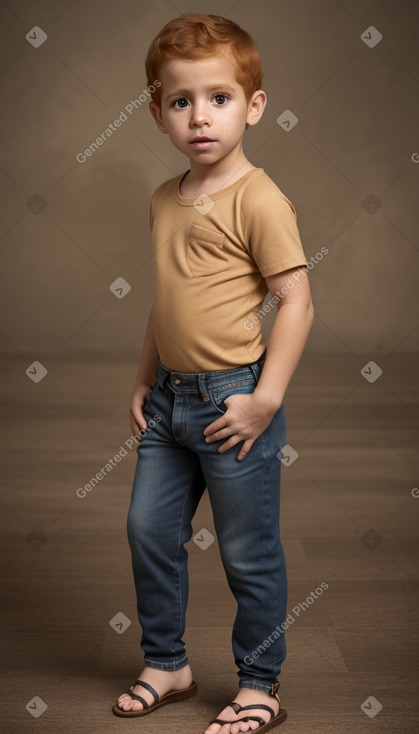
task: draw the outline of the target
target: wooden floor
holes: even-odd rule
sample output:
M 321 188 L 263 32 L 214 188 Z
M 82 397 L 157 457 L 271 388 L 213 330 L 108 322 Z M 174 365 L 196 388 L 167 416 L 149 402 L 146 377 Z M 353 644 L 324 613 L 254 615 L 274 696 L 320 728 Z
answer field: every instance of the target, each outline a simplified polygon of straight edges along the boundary
M 235 606 L 224 579 L 216 541 L 204 551 L 193 541 L 189 542 L 191 586 L 186 643 L 199 693 L 194 700 L 161 709 L 140 721 L 115 719 L 110 708 L 117 695 L 131 684 L 143 665 L 125 525 L 136 455 L 132 449 L 85 498 L 76 494 L 130 436 L 128 407 L 137 365 L 133 356 L 64 357 L 61 352 L 53 360 L 43 359 L 49 374 L 37 384 L 24 374 L 29 365 L 16 358 L 4 360 L 1 396 L 2 509 L 1 514 L 1 733 L 102 734 L 125 732 L 199 734 L 236 692 L 237 680 L 229 642 Z M 372 356 L 304 355 L 287 396 L 288 442 L 299 454 L 297 461 L 283 469 L 281 528 L 288 566 L 289 609 L 295 618 L 287 633 L 288 655 L 281 676 L 281 700 L 290 717 L 279 729 L 285 734 L 419 732 L 419 638 L 418 489 L 419 418 L 418 357 L 398 353 L 376 360 L 384 372 L 373 384 L 359 372 Z M 215 535 L 206 493 L 195 517 L 194 532 L 205 528 Z M 323 581 L 329 588 L 298 616 L 295 611 Z

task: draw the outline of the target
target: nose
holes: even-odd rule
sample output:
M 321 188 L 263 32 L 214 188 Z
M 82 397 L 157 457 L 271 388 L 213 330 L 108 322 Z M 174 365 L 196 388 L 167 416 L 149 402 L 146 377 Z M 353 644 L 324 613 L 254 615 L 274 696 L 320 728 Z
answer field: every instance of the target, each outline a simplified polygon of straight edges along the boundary
M 206 124 L 210 125 L 211 123 L 209 111 L 207 105 L 203 102 L 195 102 L 191 107 L 191 115 L 190 122 L 192 126 L 196 126 L 201 127 Z

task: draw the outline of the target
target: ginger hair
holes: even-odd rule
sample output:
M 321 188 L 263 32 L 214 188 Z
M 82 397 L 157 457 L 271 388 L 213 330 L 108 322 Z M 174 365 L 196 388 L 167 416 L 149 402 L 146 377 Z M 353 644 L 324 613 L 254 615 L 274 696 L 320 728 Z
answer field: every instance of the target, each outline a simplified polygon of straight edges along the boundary
M 218 55 L 224 55 L 233 66 L 236 80 L 243 88 L 247 103 L 255 91 L 261 88 L 262 80 L 262 68 L 260 54 L 251 36 L 231 20 L 216 15 L 188 13 L 175 18 L 168 22 L 153 40 L 148 51 L 145 64 L 148 85 L 152 86 L 154 80 L 158 80 L 161 68 L 166 61 L 179 59 L 188 60 L 197 60 Z M 150 96 L 161 107 L 161 85 Z

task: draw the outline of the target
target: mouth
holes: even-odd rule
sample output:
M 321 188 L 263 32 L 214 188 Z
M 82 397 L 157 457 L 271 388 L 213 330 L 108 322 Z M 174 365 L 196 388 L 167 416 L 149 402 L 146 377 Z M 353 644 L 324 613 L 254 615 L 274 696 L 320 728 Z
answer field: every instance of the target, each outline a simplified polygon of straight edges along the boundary
M 197 149 L 204 149 L 204 150 L 212 147 L 216 141 L 206 136 L 197 136 L 189 142 Z

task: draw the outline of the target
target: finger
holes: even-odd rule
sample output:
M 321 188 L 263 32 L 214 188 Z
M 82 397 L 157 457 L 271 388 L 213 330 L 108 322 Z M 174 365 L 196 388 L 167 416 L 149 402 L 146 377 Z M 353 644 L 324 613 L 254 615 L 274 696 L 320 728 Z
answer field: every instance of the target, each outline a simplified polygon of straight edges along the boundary
M 142 407 L 139 407 L 133 414 L 133 416 L 140 429 L 144 429 L 144 431 L 147 427 L 147 422 L 144 416 Z
M 233 426 L 225 426 L 225 427 L 205 437 L 205 442 L 210 443 L 227 437 L 231 437 L 233 428 L 231 427 Z
M 129 413 L 129 414 L 131 425 L 134 434 L 135 432 L 139 430 L 140 427 L 138 423 L 137 417 L 133 412 L 131 407 Z
M 133 415 L 131 409 L 129 414 L 130 420 L 130 422 L 131 430 L 133 434 L 137 433 L 139 431 L 139 427 Z
M 237 459 L 240 460 L 244 459 L 247 455 L 249 453 L 250 449 L 254 442 L 254 440 L 248 439 L 243 443 L 243 444 L 237 456 Z
M 212 436 L 218 431 L 226 428 L 226 421 L 224 417 L 217 419 L 206 427 L 203 432 L 204 436 L 208 436 L 212 435 Z
M 134 435 L 138 435 L 140 431 L 142 426 L 137 418 L 131 414 L 131 428 Z
M 243 437 L 233 435 L 229 437 L 229 439 L 219 446 L 217 450 L 221 453 L 228 450 L 237 444 L 241 441 L 243 441 Z

